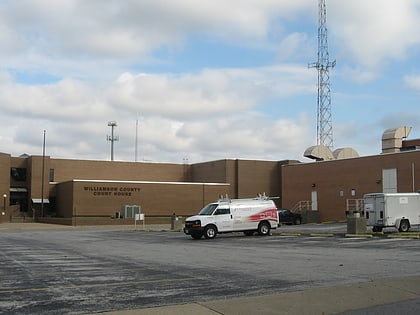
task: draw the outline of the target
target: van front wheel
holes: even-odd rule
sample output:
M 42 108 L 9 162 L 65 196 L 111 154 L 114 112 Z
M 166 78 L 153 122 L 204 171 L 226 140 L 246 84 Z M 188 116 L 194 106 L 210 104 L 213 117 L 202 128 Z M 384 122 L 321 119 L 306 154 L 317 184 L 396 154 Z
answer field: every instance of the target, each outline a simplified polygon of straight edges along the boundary
M 214 225 L 210 225 L 206 227 L 204 231 L 204 237 L 207 239 L 212 239 L 216 237 L 217 231 L 216 227 Z
M 261 222 L 258 227 L 258 233 L 260 236 L 264 236 L 269 235 L 270 231 L 270 227 L 269 223 L 265 222 Z

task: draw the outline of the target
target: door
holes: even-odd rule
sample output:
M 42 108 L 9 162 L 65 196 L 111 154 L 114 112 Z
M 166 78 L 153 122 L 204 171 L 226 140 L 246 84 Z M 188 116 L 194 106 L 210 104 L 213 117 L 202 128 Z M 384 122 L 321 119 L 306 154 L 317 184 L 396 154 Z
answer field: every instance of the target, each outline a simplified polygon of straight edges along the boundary
M 367 219 L 367 225 L 378 226 L 382 226 L 384 223 L 383 219 L 384 211 L 383 213 L 384 205 L 384 197 L 381 195 L 371 195 L 365 199 L 365 206 L 364 204 L 365 215 Z
M 214 213 L 215 222 L 219 232 L 225 232 L 232 231 L 233 229 L 233 225 L 234 219 L 233 221 L 233 216 L 231 213 L 230 206 L 228 205 L 220 205 Z
M 395 168 L 391 169 L 384 169 L 383 168 L 382 173 L 383 193 L 397 193 L 397 170 L 398 169 Z
M 311 210 L 313 211 L 317 211 L 318 209 L 317 192 L 318 191 L 312 191 L 311 194 Z

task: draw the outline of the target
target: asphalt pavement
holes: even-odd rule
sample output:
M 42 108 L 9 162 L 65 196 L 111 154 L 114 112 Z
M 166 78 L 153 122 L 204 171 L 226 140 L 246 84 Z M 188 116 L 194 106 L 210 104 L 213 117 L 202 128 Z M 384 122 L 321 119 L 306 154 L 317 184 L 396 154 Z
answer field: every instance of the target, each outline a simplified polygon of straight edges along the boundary
M 241 297 L 235 297 L 190 303 L 119 311 L 96 313 L 94 314 L 121 315 L 170 315 L 193 315 L 220 315 L 259 314 L 263 315 L 280 314 L 336 314 L 349 315 L 372 314 L 415 314 L 420 313 L 420 275 L 416 276 L 393 278 L 391 274 L 389 279 L 377 279 L 370 281 L 331 286 L 321 287 L 311 289 Z M 282 226 L 276 230 L 272 231 L 273 234 L 290 236 L 341 237 L 346 237 L 346 223 L 333 223 L 331 224 L 309 224 L 297 226 Z M 0 224 L 0 232 L 7 232 L 59 230 L 75 231 L 80 230 L 108 230 L 112 231 L 133 230 L 135 226 L 90 226 L 78 227 L 32 223 L 16 224 L 6 224 Z M 170 232 L 170 225 L 150 225 L 146 226 L 136 226 L 137 230 Z M 395 235 L 393 230 L 384 231 L 390 235 Z

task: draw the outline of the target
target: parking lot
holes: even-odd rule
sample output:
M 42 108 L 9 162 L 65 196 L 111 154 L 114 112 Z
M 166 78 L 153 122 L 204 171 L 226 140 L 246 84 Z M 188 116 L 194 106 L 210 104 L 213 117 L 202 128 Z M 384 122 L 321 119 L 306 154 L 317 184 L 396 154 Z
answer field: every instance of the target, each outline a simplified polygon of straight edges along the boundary
M 304 290 L 367 282 L 382 279 L 420 276 L 420 240 L 414 239 L 321 237 L 299 237 L 276 235 L 265 237 L 247 237 L 241 234 L 218 235 L 214 240 L 193 240 L 180 232 L 158 231 L 135 231 L 129 228 L 119 229 L 80 229 L 68 227 L 63 229 L 43 230 L 3 230 L 0 234 L 0 314 L 85 314 L 199 302 Z

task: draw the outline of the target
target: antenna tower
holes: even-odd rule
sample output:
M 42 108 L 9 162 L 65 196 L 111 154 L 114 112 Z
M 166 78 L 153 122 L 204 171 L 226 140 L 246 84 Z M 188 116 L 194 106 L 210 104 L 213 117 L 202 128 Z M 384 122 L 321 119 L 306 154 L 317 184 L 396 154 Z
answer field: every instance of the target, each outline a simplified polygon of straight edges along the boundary
M 318 61 L 309 65 L 310 68 L 316 68 L 318 72 L 318 88 L 317 111 L 317 145 L 323 145 L 333 150 L 333 131 L 332 124 L 331 101 L 330 90 L 329 69 L 335 67 L 337 61 L 330 62 L 329 58 L 327 34 L 326 19 L 326 5 L 325 0 L 319 0 L 318 52 Z

